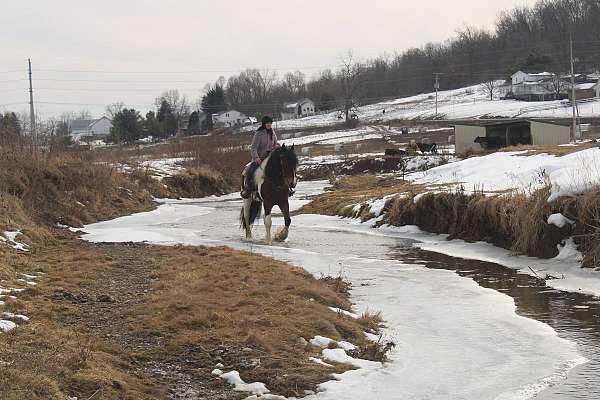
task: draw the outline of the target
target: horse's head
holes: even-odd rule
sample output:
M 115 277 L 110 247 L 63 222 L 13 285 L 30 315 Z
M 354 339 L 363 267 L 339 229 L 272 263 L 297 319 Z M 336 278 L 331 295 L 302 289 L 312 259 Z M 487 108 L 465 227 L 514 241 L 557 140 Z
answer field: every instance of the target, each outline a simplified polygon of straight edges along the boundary
M 296 173 L 298 165 L 298 159 L 294 151 L 294 146 L 288 147 L 283 145 L 272 152 L 266 170 L 266 175 L 275 181 L 280 183 L 290 188 L 294 188 L 297 182 Z

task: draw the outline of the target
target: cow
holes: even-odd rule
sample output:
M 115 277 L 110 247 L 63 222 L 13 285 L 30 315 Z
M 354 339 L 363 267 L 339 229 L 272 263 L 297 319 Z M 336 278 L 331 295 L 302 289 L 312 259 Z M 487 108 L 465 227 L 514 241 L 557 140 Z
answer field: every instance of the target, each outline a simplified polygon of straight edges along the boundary
M 396 158 L 400 157 L 405 156 L 408 154 L 405 150 L 397 149 L 386 149 L 384 155 L 385 153 L 385 157 L 392 158 Z
M 437 154 L 437 144 L 435 143 L 430 143 L 432 144 L 426 143 L 421 143 L 417 142 L 416 144 L 420 152 L 424 154 L 424 153 Z
M 484 149 L 498 149 L 504 147 L 505 147 L 506 144 L 504 139 L 500 137 L 489 137 L 485 136 L 487 137 L 477 137 L 474 141 L 474 143 L 478 143 Z

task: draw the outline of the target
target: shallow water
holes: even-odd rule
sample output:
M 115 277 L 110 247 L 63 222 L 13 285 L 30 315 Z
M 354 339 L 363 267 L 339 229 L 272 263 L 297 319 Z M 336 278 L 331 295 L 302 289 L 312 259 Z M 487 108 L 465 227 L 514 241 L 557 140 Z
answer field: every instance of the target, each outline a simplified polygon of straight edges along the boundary
M 514 298 L 518 314 L 546 323 L 556 330 L 560 337 L 576 342 L 579 350 L 589 362 L 577 367 L 570 372 L 566 381 L 543 392 L 536 398 L 543 399 L 600 399 L 600 299 L 592 296 L 555 290 L 546 286 L 546 281 L 496 264 L 472 260 L 466 260 L 435 253 L 427 252 L 407 246 L 401 245 L 391 250 L 390 255 L 402 261 L 423 263 L 429 268 L 455 271 L 458 275 L 472 279 L 483 287 L 490 288 L 506 294 Z
M 555 386 L 540 398 L 590 399 L 598 397 L 597 353 L 600 330 L 597 323 L 600 307 L 591 297 L 554 291 L 543 286 L 544 282 L 498 265 L 443 256 L 414 248 L 411 240 L 382 235 L 346 220 L 320 216 L 296 216 L 294 220 L 289 239 L 286 243 L 267 246 L 259 241 L 247 242 L 242 240 L 237 221 L 241 201 L 233 197 L 166 202 L 158 210 L 86 226 L 84 239 L 92 241 L 146 241 L 159 244 L 224 245 L 273 257 L 301 266 L 315 275 L 342 275 L 354 284 L 352 294 L 358 313 L 368 309 L 382 311 L 387 323 L 386 335 L 398 345 L 390 363 L 381 369 L 352 371 L 324 385 L 325 392 L 318 395 L 319 400 L 348 398 L 359 399 L 528 399 L 550 385 Z M 322 188 L 311 184 L 300 186 L 295 206 L 303 203 L 302 194 L 318 193 Z M 564 376 L 576 360 L 581 361 L 581 353 L 593 361 L 572 371 L 566 382 Z M 254 233 L 261 237 L 264 233 L 264 227 L 257 226 Z M 274 218 L 275 226 L 282 224 L 281 218 Z

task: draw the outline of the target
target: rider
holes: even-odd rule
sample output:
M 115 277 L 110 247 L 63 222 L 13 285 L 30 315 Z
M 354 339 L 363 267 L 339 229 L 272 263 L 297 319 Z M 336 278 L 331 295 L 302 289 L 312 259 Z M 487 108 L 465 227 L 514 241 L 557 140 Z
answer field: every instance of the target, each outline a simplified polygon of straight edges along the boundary
M 261 125 L 255 133 L 254 136 L 251 147 L 251 153 L 252 161 L 246 172 L 244 185 L 241 194 L 242 198 L 247 198 L 253 190 L 253 176 L 256 170 L 271 151 L 280 146 L 275 132 L 273 131 L 272 126 L 273 119 L 268 116 L 262 117 Z

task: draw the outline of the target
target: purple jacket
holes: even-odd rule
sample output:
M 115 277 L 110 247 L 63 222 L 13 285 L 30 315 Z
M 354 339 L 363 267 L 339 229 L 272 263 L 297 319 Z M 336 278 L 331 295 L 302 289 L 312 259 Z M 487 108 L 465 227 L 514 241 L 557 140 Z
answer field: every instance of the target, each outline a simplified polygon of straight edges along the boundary
M 251 155 L 252 159 L 256 161 L 258 159 L 263 160 L 267 157 L 268 153 L 274 149 L 278 142 L 277 136 L 274 130 L 271 137 L 266 129 L 256 131 L 254 136 L 251 147 Z

